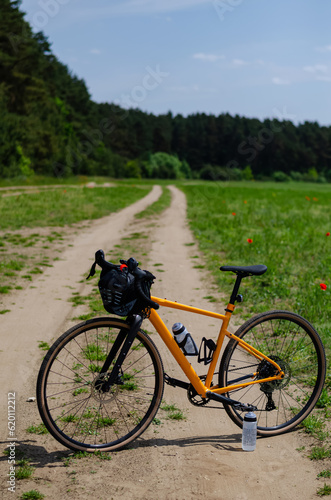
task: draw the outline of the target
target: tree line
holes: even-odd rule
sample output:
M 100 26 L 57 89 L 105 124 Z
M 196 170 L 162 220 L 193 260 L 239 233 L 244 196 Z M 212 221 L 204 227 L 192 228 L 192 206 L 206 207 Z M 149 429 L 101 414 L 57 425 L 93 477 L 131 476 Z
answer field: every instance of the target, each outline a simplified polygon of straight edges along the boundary
M 34 33 L 24 18 L 19 1 L 2 0 L 0 10 L 0 177 L 26 176 L 33 173 L 46 175 L 63 176 L 80 174 L 125 177 L 230 179 L 262 179 L 331 181 L 331 127 L 321 126 L 316 122 L 306 122 L 295 126 L 289 119 L 267 119 L 263 121 L 225 114 L 218 115 L 195 113 L 186 117 L 170 113 L 156 115 L 136 109 L 126 109 L 111 103 L 96 103 L 92 101 L 84 80 L 78 78 L 52 54 L 50 43 L 42 32 Z

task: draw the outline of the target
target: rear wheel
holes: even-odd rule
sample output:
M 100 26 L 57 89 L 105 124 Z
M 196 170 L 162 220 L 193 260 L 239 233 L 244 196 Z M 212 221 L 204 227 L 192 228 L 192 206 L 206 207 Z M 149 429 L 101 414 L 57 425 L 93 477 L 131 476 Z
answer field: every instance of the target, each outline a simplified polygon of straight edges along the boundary
M 259 384 L 255 384 L 229 392 L 227 396 L 244 403 L 253 405 L 257 407 L 257 430 L 260 435 L 268 436 L 280 434 L 289 431 L 305 419 L 315 406 L 323 387 L 326 370 L 326 360 L 323 346 L 319 336 L 310 323 L 302 317 L 290 312 L 282 311 L 271 311 L 259 315 L 248 321 L 237 330 L 236 335 L 276 362 L 281 368 L 285 374 L 283 379 Z M 246 381 L 262 379 L 272 376 L 274 372 L 272 365 L 264 360 L 260 361 L 245 351 L 235 340 L 231 340 L 227 346 L 222 357 L 219 374 L 219 385 L 223 387 Z M 225 409 L 229 416 L 238 426 L 242 427 L 244 412 L 225 404 Z M 246 375 L 251 375 L 245 380 L 241 379 Z
M 60 443 L 71 449 L 92 452 L 96 450 L 111 451 L 123 447 L 138 437 L 151 423 L 159 407 L 163 394 L 164 382 L 163 365 L 157 349 L 152 341 L 143 331 L 139 331 L 122 365 L 118 379 L 105 393 L 99 380 L 100 372 L 108 353 L 119 333 L 125 336 L 130 327 L 124 320 L 110 318 L 98 318 L 80 324 L 70 329 L 57 340 L 46 355 L 40 370 L 37 383 L 37 397 L 40 414 L 48 430 Z

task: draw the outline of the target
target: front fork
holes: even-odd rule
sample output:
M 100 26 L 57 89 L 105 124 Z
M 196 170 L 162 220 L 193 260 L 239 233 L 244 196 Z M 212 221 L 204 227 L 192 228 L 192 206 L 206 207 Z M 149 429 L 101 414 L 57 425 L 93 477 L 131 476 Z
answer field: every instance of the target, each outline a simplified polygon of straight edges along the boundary
M 95 387 L 102 392 L 108 392 L 114 383 L 119 383 L 120 378 L 119 376 L 121 367 L 141 326 L 143 321 L 143 317 L 139 315 L 135 315 L 132 320 L 130 329 L 128 333 L 126 329 L 122 329 L 119 333 L 106 359 L 102 368 L 98 379 L 95 384 Z M 123 346 L 107 379 L 105 378 L 109 369 L 115 358 L 122 344 Z

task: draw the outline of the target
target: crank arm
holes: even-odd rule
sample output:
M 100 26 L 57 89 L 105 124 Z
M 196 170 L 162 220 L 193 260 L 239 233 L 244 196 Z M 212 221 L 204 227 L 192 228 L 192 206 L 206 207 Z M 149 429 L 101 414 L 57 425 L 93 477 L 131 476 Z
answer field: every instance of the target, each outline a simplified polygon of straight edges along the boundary
M 258 408 L 253 405 L 247 404 L 247 405 L 227 397 L 210 391 L 207 391 L 205 396 L 212 400 L 225 404 L 232 406 L 237 409 L 241 411 L 256 411 L 257 409 Z

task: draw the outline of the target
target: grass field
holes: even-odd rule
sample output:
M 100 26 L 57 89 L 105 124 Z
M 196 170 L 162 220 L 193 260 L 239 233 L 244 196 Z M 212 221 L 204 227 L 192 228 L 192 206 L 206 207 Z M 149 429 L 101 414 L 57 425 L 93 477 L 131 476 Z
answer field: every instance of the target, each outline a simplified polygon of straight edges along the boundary
M 20 290 L 33 281 L 33 276 L 42 273 L 50 266 L 53 258 L 59 258 L 59 254 L 52 255 L 53 247 L 57 247 L 56 252 L 60 252 L 66 245 L 70 244 L 70 239 L 66 241 L 69 234 L 68 228 L 71 224 L 104 216 L 130 205 L 147 194 L 152 186 L 131 186 L 114 187 L 74 188 L 66 187 L 54 189 L 44 189 L 37 193 L 27 193 L 11 196 L 0 197 L 0 296 L 11 293 L 13 289 Z M 0 305 L 0 314 L 4 314 L 11 310 Z M 19 231 L 25 227 L 34 229 Z M 45 228 L 44 234 L 40 230 L 41 226 Z M 65 228 L 59 232 L 58 226 Z
M 95 219 L 128 206 L 144 196 L 150 191 L 151 186 L 120 186 L 108 188 L 104 187 L 94 187 L 93 189 L 85 187 L 79 188 L 64 187 L 60 189 L 43 190 L 38 193 L 26 193 L 15 196 L 0 197 L 0 230 L 14 230 L 23 227 L 60 226 L 67 225 L 88 219 Z
M 331 287 L 331 236 L 327 236 L 331 231 L 331 186 L 301 183 L 282 185 L 271 183 L 197 183 L 182 187 L 188 199 L 188 215 L 192 229 L 206 258 L 208 269 L 212 271 L 219 288 L 227 293 L 231 291 L 234 280 L 233 273 L 220 273 L 219 265 L 241 265 L 264 264 L 268 266 L 268 272 L 261 277 L 245 278 L 240 291 L 244 294 L 244 308 L 246 315 L 277 308 L 290 309 L 306 317 L 318 330 L 329 350 L 331 346 L 331 309 L 330 305 Z M 321 290 L 320 283 L 326 284 L 327 290 Z
M 207 268 L 211 270 L 220 289 L 229 294 L 234 281 L 233 274 L 221 273 L 218 269 L 220 265 L 231 264 L 235 265 L 266 264 L 269 270 L 264 276 L 246 279 L 241 287 L 247 301 L 239 308 L 248 315 L 273 308 L 284 308 L 293 310 L 306 317 L 314 324 L 322 336 L 325 343 L 330 349 L 331 310 L 330 306 L 331 274 L 331 236 L 326 236 L 331 230 L 331 185 L 296 183 L 283 184 L 250 182 L 220 183 L 194 181 L 183 183 L 175 183 L 185 191 L 188 203 L 188 215 L 192 229 L 206 258 Z M 125 207 L 145 195 L 152 186 L 152 182 L 145 184 L 140 180 L 133 184 L 127 180 L 116 187 L 74 188 L 67 186 L 34 194 L 21 194 L 17 196 L 0 197 L 0 230 L 16 230 L 23 227 L 54 226 L 63 226 L 84 220 L 97 218 Z M 163 189 L 163 197 L 147 211 L 137 217 L 156 214 L 170 203 L 170 195 L 167 189 Z M 72 185 L 92 180 L 85 178 L 69 179 Z M 48 183 L 48 179 L 38 179 L 38 184 Z M 327 286 L 326 290 L 320 289 L 321 282 Z M 3 234 L 1 246 L 7 243 Z M 106 179 L 94 179 L 100 182 Z

